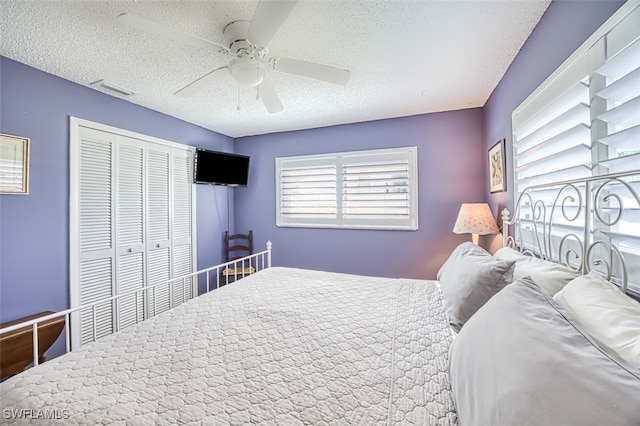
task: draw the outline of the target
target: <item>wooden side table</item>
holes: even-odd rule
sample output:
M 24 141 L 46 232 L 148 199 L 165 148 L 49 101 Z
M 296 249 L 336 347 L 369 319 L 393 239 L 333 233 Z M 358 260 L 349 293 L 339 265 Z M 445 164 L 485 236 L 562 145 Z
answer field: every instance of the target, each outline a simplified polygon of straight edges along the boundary
M 33 326 L 28 326 L 0 335 L 0 380 L 9 377 L 23 371 L 33 363 Z M 46 362 L 46 352 L 57 339 L 64 328 L 65 324 L 65 317 L 64 316 L 40 322 L 37 327 L 38 331 L 38 349 L 39 363 Z M 46 311 L 12 321 L 0 324 L 0 328 L 4 328 L 16 324 L 55 313 L 51 311 Z

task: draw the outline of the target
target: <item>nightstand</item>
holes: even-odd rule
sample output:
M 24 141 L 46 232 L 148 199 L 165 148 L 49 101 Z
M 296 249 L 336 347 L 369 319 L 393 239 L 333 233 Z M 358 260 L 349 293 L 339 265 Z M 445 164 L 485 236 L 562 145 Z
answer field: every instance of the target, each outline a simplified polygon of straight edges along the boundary
M 33 330 L 32 326 L 28 326 L 0 335 L 0 378 L 3 379 L 23 371 L 33 363 Z M 57 339 L 65 325 L 65 316 L 44 321 L 38 324 L 38 348 L 39 364 L 46 361 L 46 352 Z M 26 321 L 49 315 L 55 313 L 50 311 L 46 311 L 12 321 L 0 324 L 0 329 Z

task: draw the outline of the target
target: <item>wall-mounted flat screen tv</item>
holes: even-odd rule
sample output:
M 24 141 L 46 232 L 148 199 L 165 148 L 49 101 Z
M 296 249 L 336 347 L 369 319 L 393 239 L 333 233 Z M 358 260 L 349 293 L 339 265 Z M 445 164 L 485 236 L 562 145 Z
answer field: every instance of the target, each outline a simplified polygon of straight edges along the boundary
M 220 152 L 201 149 L 197 149 L 195 153 L 194 162 L 194 183 L 236 186 L 248 186 L 250 156 Z

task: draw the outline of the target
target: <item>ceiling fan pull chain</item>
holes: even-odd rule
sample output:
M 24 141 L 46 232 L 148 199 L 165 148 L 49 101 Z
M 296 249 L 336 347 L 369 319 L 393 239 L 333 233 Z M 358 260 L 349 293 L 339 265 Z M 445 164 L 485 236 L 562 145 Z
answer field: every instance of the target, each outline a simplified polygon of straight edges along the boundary
M 237 105 L 237 111 L 239 111 L 241 110 L 240 103 L 240 86 L 237 86 L 238 91 L 237 94 L 238 92 Z
M 259 80 L 260 78 L 260 70 L 258 62 L 256 62 L 256 75 Z M 259 100 L 260 98 L 260 84 L 258 84 L 257 87 L 256 96 L 256 100 Z

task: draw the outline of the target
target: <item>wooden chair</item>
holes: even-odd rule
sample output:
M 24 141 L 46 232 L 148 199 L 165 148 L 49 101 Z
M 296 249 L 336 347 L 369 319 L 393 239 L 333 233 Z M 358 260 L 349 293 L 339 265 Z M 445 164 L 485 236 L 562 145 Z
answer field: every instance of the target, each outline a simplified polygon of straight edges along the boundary
M 251 230 L 246 234 L 237 234 L 229 235 L 228 231 L 225 232 L 224 243 L 225 262 L 233 261 L 249 255 L 253 254 L 253 235 Z M 222 285 L 235 281 L 247 275 L 254 274 L 256 270 L 249 260 L 227 266 L 221 273 L 222 279 Z

